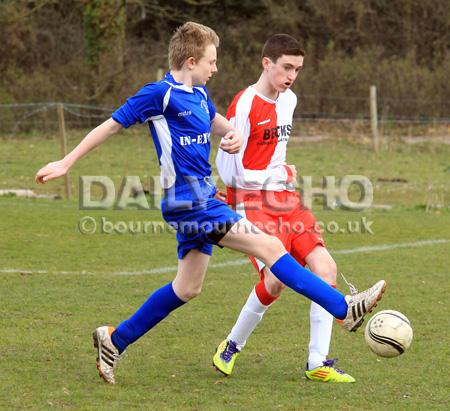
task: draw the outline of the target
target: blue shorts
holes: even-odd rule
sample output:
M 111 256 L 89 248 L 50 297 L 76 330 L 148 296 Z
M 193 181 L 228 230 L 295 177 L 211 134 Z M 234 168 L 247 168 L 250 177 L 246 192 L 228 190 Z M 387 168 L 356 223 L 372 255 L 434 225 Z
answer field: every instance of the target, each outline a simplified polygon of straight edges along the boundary
M 178 259 L 183 259 L 190 250 L 197 249 L 201 252 L 208 255 L 212 254 L 213 248 L 235 223 L 243 217 L 231 209 L 223 202 L 216 199 L 212 195 L 202 203 L 187 209 L 179 209 L 175 210 L 168 207 L 163 200 L 162 206 L 163 216 L 166 222 L 177 230 L 176 236 L 178 243 Z

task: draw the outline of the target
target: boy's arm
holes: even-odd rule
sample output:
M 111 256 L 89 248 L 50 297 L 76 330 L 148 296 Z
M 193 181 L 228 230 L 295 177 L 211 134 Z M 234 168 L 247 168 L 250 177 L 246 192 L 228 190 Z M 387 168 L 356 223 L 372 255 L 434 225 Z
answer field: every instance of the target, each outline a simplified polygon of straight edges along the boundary
M 65 175 L 74 164 L 79 159 L 99 145 L 108 138 L 122 129 L 122 125 L 110 118 L 98 126 L 89 133 L 86 136 L 74 149 L 61 160 L 49 163 L 37 172 L 35 178 L 35 182 L 42 184 L 48 181 Z
M 226 118 L 218 113 L 217 112 L 215 116 L 211 123 L 211 133 L 221 136 L 222 138 L 219 145 L 219 148 L 228 153 L 233 154 L 238 153 L 243 143 L 243 137 L 241 131 L 233 126 Z

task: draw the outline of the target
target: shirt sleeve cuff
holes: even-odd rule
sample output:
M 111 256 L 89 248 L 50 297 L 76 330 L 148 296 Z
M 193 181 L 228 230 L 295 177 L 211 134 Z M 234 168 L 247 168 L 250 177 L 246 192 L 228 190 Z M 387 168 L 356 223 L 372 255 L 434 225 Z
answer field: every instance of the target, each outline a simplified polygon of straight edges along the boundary
M 294 178 L 292 170 L 289 166 L 285 165 L 283 166 L 287 174 L 287 176 L 286 183 L 290 183 L 293 182 Z

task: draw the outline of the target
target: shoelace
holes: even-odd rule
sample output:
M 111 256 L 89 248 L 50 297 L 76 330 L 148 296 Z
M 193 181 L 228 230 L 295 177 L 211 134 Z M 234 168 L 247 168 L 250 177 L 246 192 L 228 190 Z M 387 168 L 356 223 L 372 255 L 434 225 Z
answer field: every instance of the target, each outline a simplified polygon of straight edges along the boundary
M 352 283 L 348 282 L 346 278 L 341 271 L 340 274 L 344 281 L 346 283 L 350 290 L 350 294 L 353 295 L 358 294 L 359 291 L 358 290 Z
M 333 358 L 335 359 L 331 359 L 324 361 L 323 360 L 323 365 L 327 367 L 329 367 L 335 369 L 337 373 L 344 374 L 346 373 L 335 366 L 335 365 L 338 361 L 338 358 Z
M 226 349 L 225 349 L 221 355 L 221 358 L 227 362 L 229 362 L 234 354 L 240 351 L 238 350 L 235 342 L 233 341 L 228 341 Z

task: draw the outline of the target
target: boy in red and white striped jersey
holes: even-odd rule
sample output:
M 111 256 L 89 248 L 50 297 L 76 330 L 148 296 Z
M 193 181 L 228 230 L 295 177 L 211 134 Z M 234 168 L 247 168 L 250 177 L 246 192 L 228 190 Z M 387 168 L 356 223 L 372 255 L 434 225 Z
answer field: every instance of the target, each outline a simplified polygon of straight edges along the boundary
M 292 128 L 293 115 L 297 102 L 297 97 L 290 89 L 303 66 L 304 52 L 297 40 L 286 34 L 278 34 L 271 37 L 264 46 L 262 54 L 262 72 L 258 82 L 237 93 L 228 110 L 227 117 L 234 126 L 244 134 L 244 143 L 239 153 L 231 155 L 219 149 L 216 164 L 220 175 L 227 188 L 227 201 L 235 210 L 264 231 L 279 238 L 290 253 L 303 266 L 308 265 L 311 270 L 329 284 L 335 287 L 337 270 L 336 264 L 326 248 L 311 211 L 303 207 L 299 193 L 295 191 L 292 183 L 296 178 L 296 166 L 286 164 L 286 147 Z M 245 345 L 247 340 L 269 307 L 279 296 L 284 286 L 260 260 L 250 257 L 261 278 L 251 293 L 227 339 L 221 343 L 213 359 L 214 366 L 225 375 L 230 375 L 237 357 Z M 355 382 L 354 378 L 335 367 L 335 360 L 327 360 L 330 344 L 333 321 L 332 315 L 312 301 L 310 312 L 310 332 L 309 355 L 305 372 L 307 379 L 326 382 Z

